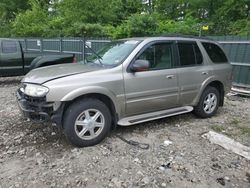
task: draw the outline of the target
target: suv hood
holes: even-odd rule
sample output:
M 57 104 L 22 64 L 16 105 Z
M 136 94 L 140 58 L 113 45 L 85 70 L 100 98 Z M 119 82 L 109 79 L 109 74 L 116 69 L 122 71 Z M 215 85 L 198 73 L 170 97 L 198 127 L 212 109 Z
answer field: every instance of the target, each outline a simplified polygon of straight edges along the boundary
M 92 63 L 87 64 L 73 63 L 71 64 L 63 64 L 45 67 L 35 69 L 31 71 L 23 78 L 22 82 L 41 84 L 42 84 L 51 80 L 58 79 L 56 78 L 61 78 L 67 76 L 83 73 L 95 71 L 100 70 L 105 68 L 101 66 L 96 64 L 90 64 Z

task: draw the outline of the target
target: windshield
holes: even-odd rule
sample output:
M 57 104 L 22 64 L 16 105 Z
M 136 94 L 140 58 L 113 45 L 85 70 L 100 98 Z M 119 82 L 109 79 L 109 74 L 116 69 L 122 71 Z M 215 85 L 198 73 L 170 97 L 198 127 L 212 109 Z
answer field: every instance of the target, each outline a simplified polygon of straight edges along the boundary
M 120 40 L 122 41 L 117 41 L 111 42 L 105 45 L 105 46 L 95 53 L 94 53 L 86 58 L 86 60 L 87 62 L 100 63 L 104 65 L 117 65 L 121 63 L 132 51 L 139 43 L 141 41 L 133 40 Z

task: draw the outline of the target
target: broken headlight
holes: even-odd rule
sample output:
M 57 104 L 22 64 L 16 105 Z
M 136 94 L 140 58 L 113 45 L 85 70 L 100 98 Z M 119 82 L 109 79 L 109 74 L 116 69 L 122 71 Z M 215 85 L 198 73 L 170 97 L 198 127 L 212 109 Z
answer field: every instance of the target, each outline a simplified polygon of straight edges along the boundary
M 21 89 L 22 92 L 25 92 L 23 93 L 29 96 L 36 97 L 44 97 L 49 91 L 50 90 L 46 87 L 41 85 L 31 84 L 24 84 L 24 87 L 22 88 Z

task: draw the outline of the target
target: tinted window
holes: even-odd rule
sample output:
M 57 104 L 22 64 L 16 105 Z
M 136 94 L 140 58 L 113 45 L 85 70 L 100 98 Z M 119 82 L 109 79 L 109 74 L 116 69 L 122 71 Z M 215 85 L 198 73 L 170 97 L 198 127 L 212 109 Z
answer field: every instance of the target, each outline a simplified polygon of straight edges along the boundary
M 194 44 L 193 45 L 195 51 L 196 63 L 197 64 L 202 64 L 203 60 L 203 57 L 199 48 L 197 44 L 196 43 Z
M 145 50 L 137 59 L 146 60 L 148 60 L 150 63 L 150 68 L 151 70 L 158 69 L 164 69 L 171 68 L 172 66 L 172 44 L 168 43 L 158 43 L 160 44 L 156 44 L 152 45 Z
M 17 43 L 14 41 L 2 41 L 2 52 L 5 53 L 16 53 L 17 51 Z
M 198 46 L 195 42 L 178 42 L 178 46 L 180 61 L 180 65 L 183 66 L 193 66 L 198 64 L 202 64 L 203 60 L 203 57 L 200 50 Z
M 211 60 L 215 63 L 223 63 L 228 62 L 227 58 L 224 53 L 220 47 L 212 43 L 203 42 L 202 44 L 204 47 L 207 53 Z
M 193 44 L 191 43 L 178 43 L 178 47 L 180 60 L 180 65 L 183 66 L 195 65 L 196 64 L 195 55 L 193 48 Z

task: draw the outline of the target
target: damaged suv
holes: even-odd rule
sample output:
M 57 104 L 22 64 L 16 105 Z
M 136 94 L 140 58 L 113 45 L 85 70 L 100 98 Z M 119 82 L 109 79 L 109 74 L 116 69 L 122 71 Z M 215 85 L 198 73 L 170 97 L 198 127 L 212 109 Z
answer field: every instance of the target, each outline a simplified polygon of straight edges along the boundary
M 213 116 L 216 112 L 219 106 L 223 106 L 224 96 L 231 89 L 231 82 L 232 68 L 223 50 L 216 42 L 206 39 L 191 37 L 148 37 L 146 38 L 134 38 L 118 40 L 107 44 L 104 48 L 88 57 L 84 63 L 72 64 L 64 64 L 41 68 L 32 71 L 23 78 L 21 85 L 17 92 L 17 97 L 20 108 L 26 117 L 36 121 L 51 121 L 61 128 L 68 139 L 74 145 L 80 147 L 95 145 L 103 140 L 115 125 L 127 126 L 161 118 L 177 115 L 193 111 L 198 117 L 205 118 Z

